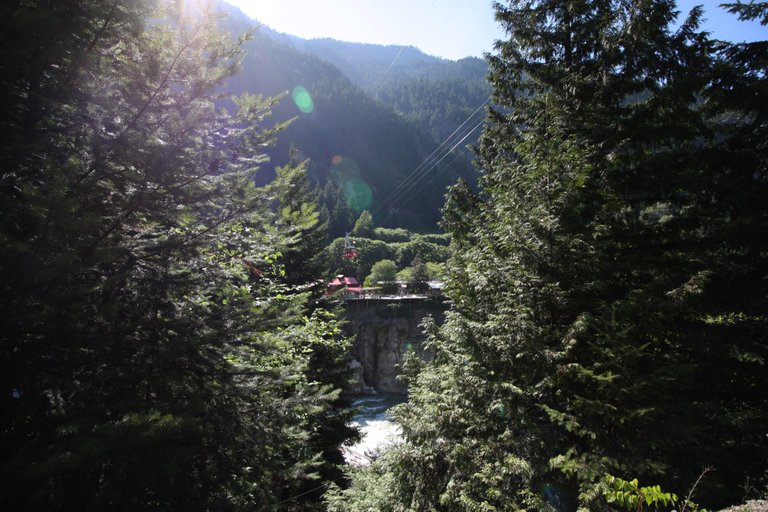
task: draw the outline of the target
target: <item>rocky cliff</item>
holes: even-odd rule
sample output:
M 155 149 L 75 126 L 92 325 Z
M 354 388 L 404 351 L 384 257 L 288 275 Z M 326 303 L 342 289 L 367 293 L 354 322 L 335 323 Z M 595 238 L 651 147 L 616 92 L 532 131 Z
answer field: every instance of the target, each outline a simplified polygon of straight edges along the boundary
M 443 303 L 430 299 L 404 299 L 382 300 L 370 299 L 366 300 L 351 300 L 346 303 L 347 334 L 356 336 L 353 351 L 353 366 L 357 372 L 357 381 L 350 391 L 354 393 L 376 392 L 405 393 L 406 389 L 397 379 L 399 368 L 406 353 L 412 351 L 425 360 L 432 356 L 424 348 L 425 337 L 419 325 L 426 315 L 431 315 L 438 323 L 442 322 L 445 308 Z

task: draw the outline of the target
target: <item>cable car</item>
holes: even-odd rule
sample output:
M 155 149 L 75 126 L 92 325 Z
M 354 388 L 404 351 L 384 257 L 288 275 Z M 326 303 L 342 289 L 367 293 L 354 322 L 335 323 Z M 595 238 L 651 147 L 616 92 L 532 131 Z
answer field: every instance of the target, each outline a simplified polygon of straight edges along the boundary
M 358 253 L 354 245 L 354 241 L 349 239 L 349 233 L 346 233 L 345 236 L 343 258 L 349 260 L 357 258 Z

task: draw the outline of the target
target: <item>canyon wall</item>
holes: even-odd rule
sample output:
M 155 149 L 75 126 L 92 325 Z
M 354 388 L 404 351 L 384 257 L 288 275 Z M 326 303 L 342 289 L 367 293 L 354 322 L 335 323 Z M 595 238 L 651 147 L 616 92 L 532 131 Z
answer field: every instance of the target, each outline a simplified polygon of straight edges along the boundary
M 443 321 L 445 306 L 441 301 L 435 299 L 413 298 L 411 299 L 366 299 L 350 300 L 346 301 L 347 334 L 355 336 L 352 365 L 357 373 L 356 382 L 349 391 L 353 393 L 378 392 L 405 393 L 406 389 L 397 379 L 399 368 L 406 353 L 412 351 L 426 361 L 432 356 L 424 348 L 425 337 L 419 325 L 426 315 L 431 315 L 439 324 Z

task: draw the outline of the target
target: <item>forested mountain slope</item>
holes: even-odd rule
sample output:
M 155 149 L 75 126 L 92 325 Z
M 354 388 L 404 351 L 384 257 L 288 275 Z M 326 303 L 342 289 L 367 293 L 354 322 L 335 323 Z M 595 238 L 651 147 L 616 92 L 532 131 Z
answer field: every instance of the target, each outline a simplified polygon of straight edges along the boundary
M 456 61 L 430 56 L 413 47 L 391 46 L 345 42 L 328 39 L 308 40 L 292 37 L 289 39 L 296 48 L 316 56 L 333 64 L 370 95 L 396 111 L 436 138 L 441 140 L 448 136 L 459 124 L 490 96 L 490 86 L 486 79 L 488 67 L 484 59 L 469 57 Z
M 265 164 L 261 182 L 271 180 L 271 168 L 287 161 L 291 146 L 297 149 L 299 158 L 309 158 L 310 177 L 324 191 L 325 207 L 333 218 L 346 218 L 348 230 L 360 211 L 367 209 L 374 211 L 379 225 L 401 225 L 416 229 L 435 227 L 444 198 L 446 187 L 460 177 L 473 181 L 474 172 L 467 158 L 450 156 L 433 169 L 429 175 L 386 209 L 378 209 L 379 204 L 419 166 L 438 145 L 433 137 L 387 106 L 375 100 L 332 64 L 287 44 L 288 38 L 279 36 L 263 27 L 255 32 L 253 39 L 244 45 L 247 51 L 240 73 L 229 80 L 227 85 L 234 91 L 274 95 L 289 91 L 295 94 L 306 92 L 312 102 L 301 109 L 290 96 L 282 100 L 274 109 L 273 119 L 277 122 L 297 117 L 274 147 L 267 151 L 272 158 L 272 164 Z M 234 8 L 221 3 L 229 18 L 225 22 L 234 33 L 242 33 L 256 24 Z

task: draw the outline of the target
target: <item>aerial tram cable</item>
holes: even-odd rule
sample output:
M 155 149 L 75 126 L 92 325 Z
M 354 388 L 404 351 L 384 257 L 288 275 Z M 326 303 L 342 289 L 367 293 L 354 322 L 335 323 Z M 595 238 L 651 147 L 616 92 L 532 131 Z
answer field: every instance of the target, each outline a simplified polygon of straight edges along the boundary
M 376 212 L 379 213 L 385 209 L 401 201 L 403 196 L 408 193 L 445 159 L 480 126 L 485 122 L 484 117 L 476 124 L 463 131 L 459 134 L 460 139 L 442 154 L 439 159 L 435 160 L 431 163 L 417 175 L 411 176 L 392 194 L 376 208 Z M 444 172 L 447 167 L 442 169 L 438 173 Z M 428 183 L 432 181 L 431 178 Z
M 408 40 L 412 40 L 413 36 L 424 21 L 434 5 L 437 0 L 433 0 L 418 23 L 417 24 L 408 38 Z M 407 46 L 405 45 L 401 45 L 400 49 L 392 61 L 383 73 L 382 78 L 387 75 L 390 70 L 402 53 Z
M 379 213 L 391 202 L 406 189 L 409 188 L 409 183 L 411 180 L 420 179 L 419 175 L 430 171 L 434 166 L 430 167 L 430 165 L 437 155 L 442 152 L 444 147 L 452 143 L 451 141 L 474 116 L 491 101 L 489 97 L 469 115 L 435 150 L 400 183 L 376 208 L 373 213 L 374 215 Z M 450 150 L 449 148 L 445 154 L 436 161 L 442 161 L 456 146 L 455 144 Z M 460 142 L 464 140 L 466 135 Z
M 389 202 L 388 206 L 393 206 L 401 202 L 410 200 L 420 192 L 438 176 L 448 169 L 452 163 L 456 161 L 460 155 L 457 154 L 448 164 L 444 166 L 437 172 L 430 177 L 422 186 L 410 193 L 427 174 L 423 174 L 420 178 L 409 185 L 406 189 L 401 192 L 400 197 Z M 457 147 L 465 140 L 478 128 L 485 122 L 485 118 L 475 125 L 452 147 L 450 151 L 446 152 L 440 160 L 436 162 L 430 167 L 430 171 L 434 168 L 452 152 Z M 387 218 L 393 213 L 389 213 L 385 218 Z
M 444 160 L 463 142 L 479 127 L 485 122 L 485 118 L 479 121 L 479 122 L 462 133 L 462 138 L 457 142 L 436 161 L 431 164 L 429 168 L 416 179 L 409 183 L 407 187 L 400 192 L 399 197 L 394 197 L 389 203 L 389 207 L 401 201 L 403 196 L 408 193 L 422 181 L 434 169 Z M 451 162 L 445 166 L 427 181 L 427 184 L 431 182 L 436 176 L 443 172 L 459 157 L 458 153 Z M 423 189 L 425 187 L 421 187 L 417 192 Z M 416 194 L 412 194 L 411 197 Z
M 443 152 L 439 158 L 431 162 L 420 172 L 414 175 L 410 176 L 408 180 L 404 181 L 396 192 L 388 196 L 387 200 L 381 203 L 376 210 L 377 214 L 384 210 L 401 201 L 403 196 L 408 193 L 424 179 L 434 169 L 444 160 L 472 133 L 485 121 L 481 121 L 458 135 L 462 137 L 450 148 Z M 458 153 L 451 163 L 459 157 Z
M 391 205 L 394 205 L 402 201 L 406 202 L 414 197 L 430 183 L 431 183 L 434 178 L 439 175 L 452 165 L 456 161 L 460 155 L 458 153 L 448 164 L 439 171 L 429 180 L 421 187 L 412 194 L 406 198 L 402 198 Z M 386 220 L 393 215 L 394 215 L 395 211 L 391 210 L 381 219 Z
M 461 131 L 465 124 L 481 110 L 491 99 L 487 99 L 478 107 L 428 156 L 411 174 L 407 177 L 383 200 L 381 204 L 385 203 L 397 196 L 400 191 L 400 189 L 406 187 L 409 180 L 413 179 L 421 171 L 423 171 L 422 167 L 427 167 L 436 154 L 440 153 L 443 147 L 450 143 L 450 141 L 457 133 Z M 377 208 L 378 211 L 381 208 Z

